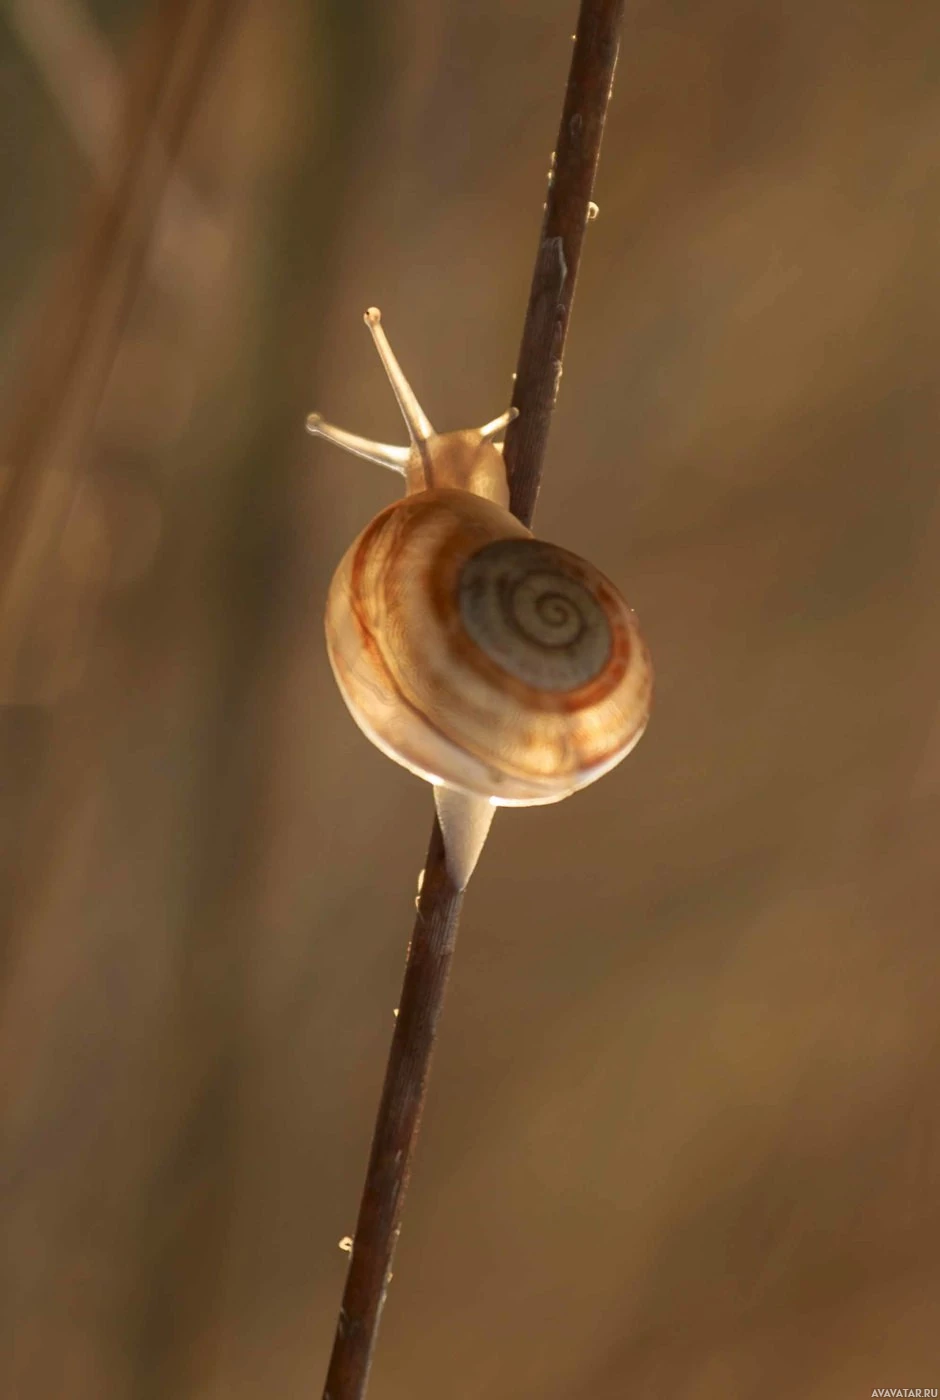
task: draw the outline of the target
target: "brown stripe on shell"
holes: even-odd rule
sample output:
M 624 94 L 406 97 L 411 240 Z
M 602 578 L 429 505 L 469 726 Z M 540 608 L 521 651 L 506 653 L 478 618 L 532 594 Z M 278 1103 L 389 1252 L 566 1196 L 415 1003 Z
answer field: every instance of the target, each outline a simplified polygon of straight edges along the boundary
M 452 547 L 451 541 L 461 538 L 461 529 L 455 526 L 447 542 L 429 562 L 426 580 L 428 599 L 436 616 L 447 631 L 449 642 L 463 661 L 497 689 L 510 696 L 524 709 L 555 714 L 571 714 L 594 707 L 606 700 L 622 683 L 631 662 L 633 649 L 629 632 L 621 618 L 622 606 L 619 596 L 603 578 L 597 581 L 596 594 L 607 618 L 611 634 L 611 652 L 607 664 L 598 676 L 579 687 L 566 691 L 544 691 L 505 670 L 467 634 L 455 602 L 460 571 L 469 556 L 463 549 Z M 578 557 L 559 551 L 579 563 Z
M 449 745 L 458 747 L 454 737 L 433 720 L 426 710 L 409 699 L 389 666 L 373 633 L 373 624 L 365 604 L 368 594 L 364 585 L 365 577 L 377 539 L 383 532 L 390 517 L 403 503 L 395 503 L 378 514 L 361 534 L 354 546 L 350 571 L 350 583 L 347 600 L 363 650 L 368 654 L 369 661 L 386 683 L 386 690 L 421 723 Z M 502 775 L 493 765 L 491 756 L 473 753 L 497 782 Z M 339 650 L 331 646 L 330 650 L 334 663 L 346 679 L 352 674 L 343 664 L 343 658 Z M 393 523 L 397 527 L 396 534 L 400 535 L 403 522 L 400 513 Z M 389 555 L 394 555 L 394 542 L 388 546 Z M 528 776 L 520 769 L 518 776 Z
M 445 520 L 448 528 L 427 560 L 421 585 L 434 617 L 445 632 L 448 651 L 474 671 L 498 693 L 507 696 L 524 711 L 568 716 L 592 709 L 607 700 L 623 682 L 632 663 L 645 664 L 645 647 L 635 648 L 623 614 L 626 606 L 615 589 L 605 578 L 568 551 L 558 550 L 582 574 L 591 571 L 590 585 L 607 617 L 611 635 L 611 655 L 601 675 L 571 691 L 549 692 L 533 687 L 505 670 L 475 643 L 465 630 L 455 602 L 458 574 L 468 558 L 493 540 L 492 533 L 481 524 L 469 523 L 461 506 L 463 493 L 442 489 L 432 493 L 421 493 L 408 498 L 409 510 L 398 511 L 394 552 L 405 554 L 412 539 L 424 526 L 426 509 L 454 500 Z M 619 731 L 612 743 L 604 750 L 591 749 L 589 763 L 592 769 L 609 761 L 627 745 L 647 721 L 646 705 L 637 704 L 637 723 Z M 585 767 L 585 754 L 575 732 L 568 731 L 556 748 L 558 777 Z M 543 775 L 517 761 L 507 751 L 498 758 L 503 770 L 527 781 L 539 781 Z M 494 756 L 473 742 L 469 734 L 462 734 L 458 744 L 492 770 Z M 434 724 L 435 731 L 456 745 L 458 741 Z
M 386 663 L 373 632 L 372 622 L 368 615 L 365 604 L 368 594 L 365 584 L 366 569 L 377 538 L 385 528 L 386 521 L 399 503 L 395 503 L 378 514 L 363 531 L 355 544 L 351 565 L 348 603 L 356 624 L 362 645 L 373 664 L 387 676 L 395 693 L 400 694 L 399 688 Z
M 374 633 L 374 623 L 366 600 L 375 607 L 365 582 L 369 567 L 376 567 L 372 555 L 378 540 L 390 524 L 394 529 L 394 537 L 386 546 L 386 552 L 391 560 L 404 548 L 410 528 L 421 525 L 421 511 L 406 511 L 401 508 L 426 493 L 416 493 L 405 502 L 394 503 L 378 514 L 363 531 L 354 546 L 350 571 L 350 581 L 347 600 L 363 650 L 367 653 L 370 662 L 385 683 L 386 692 L 392 694 L 404 708 L 448 745 L 458 748 L 458 740 L 432 718 L 425 707 L 420 706 L 408 697 L 388 663 Z M 492 777 L 497 788 L 502 777 L 501 771 L 493 765 L 492 754 L 485 754 L 465 740 L 462 746 L 476 758 Z M 331 647 L 334 660 L 346 678 L 350 675 L 339 652 Z M 516 768 L 515 776 L 531 780 L 531 775 L 524 768 Z

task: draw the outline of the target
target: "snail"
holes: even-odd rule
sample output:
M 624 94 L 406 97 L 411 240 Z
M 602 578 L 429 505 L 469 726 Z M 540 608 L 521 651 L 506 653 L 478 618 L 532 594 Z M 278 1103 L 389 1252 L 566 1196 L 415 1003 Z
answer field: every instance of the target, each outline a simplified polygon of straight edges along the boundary
M 639 741 L 648 720 L 653 670 L 633 612 L 606 576 L 573 553 L 537 539 L 509 510 L 509 490 L 499 437 L 517 414 L 514 408 L 478 429 L 436 434 L 388 344 L 377 308 L 364 316 L 409 431 L 409 448 L 373 442 L 309 415 L 307 430 L 354 454 L 403 474 L 407 495 L 376 515 L 345 553 L 329 588 L 325 621 L 329 659 L 342 697 L 359 727 L 387 756 L 433 784 L 450 872 L 462 890 L 476 862 L 496 806 L 528 806 L 555 802 L 594 781 L 619 763 Z

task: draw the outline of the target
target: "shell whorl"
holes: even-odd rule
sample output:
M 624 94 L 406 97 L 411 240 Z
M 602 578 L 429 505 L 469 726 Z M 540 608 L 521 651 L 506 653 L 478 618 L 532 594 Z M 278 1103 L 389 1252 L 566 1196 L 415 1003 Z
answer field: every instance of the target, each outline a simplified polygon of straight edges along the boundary
M 580 577 L 578 567 L 565 566 L 570 554 L 536 539 L 502 539 L 484 546 L 466 562 L 459 576 L 457 602 L 461 620 L 470 638 L 496 663 L 513 676 L 540 691 L 561 692 L 574 690 L 596 679 L 610 660 L 612 648 L 611 628 L 600 601 Z
M 487 797 L 499 805 L 531 805 L 556 801 L 597 778 L 627 755 L 644 730 L 650 703 L 651 669 L 634 615 L 611 583 L 591 565 L 559 547 L 537 541 L 513 515 L 489 500 L 449 488 L 413 494 L 380 513 L 354 542 L 334 576 L 327 607 L 327 649 L 340 690 L 360 729 L 392 758 L 429 780 Z

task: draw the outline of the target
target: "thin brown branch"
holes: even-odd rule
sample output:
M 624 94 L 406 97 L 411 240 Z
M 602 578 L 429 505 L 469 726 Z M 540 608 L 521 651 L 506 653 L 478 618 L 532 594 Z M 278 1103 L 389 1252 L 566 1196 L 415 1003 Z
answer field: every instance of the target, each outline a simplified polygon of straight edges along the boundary
M 392 1262 L 457 930 L 462 899 L 447 871 L 443 838 L 435 820 L 404 978 L 400 1008 L 391 1047 L 323 1400 L 363 1400 Z M 564 346 L 618 48 L 624 0 L 582 0 L 553 168 L 520 349 L 513 402 L 520 414 L 507 433 L 505 451 L 514 513 L 529 524 L 536 504 L 551 417 L 558 391 Z
M 517 366 L 513 404 L 520 412 L 507 431 L 504 450 L 511 491 L 511 509 L 526 525 L 531 523 L 539 490 L 547 441 L 562 371 L 562 361 L 586 226 L 590 216 L 591 198 L 618 51 L 624 0 L 582 0 L 576 37 Z
M 349 1400 L 364 1396 L 382 1307 L 386 1296 L 393 1252 L 400 1228 L 401 1211 L 424 1100 L 433 1049 L 457 933 L 462 897 L 447 871 L 443 838 L 435 819 L 406 967 L 399 1007 L 373 1139 L 348 1273 L 323 1400 Z

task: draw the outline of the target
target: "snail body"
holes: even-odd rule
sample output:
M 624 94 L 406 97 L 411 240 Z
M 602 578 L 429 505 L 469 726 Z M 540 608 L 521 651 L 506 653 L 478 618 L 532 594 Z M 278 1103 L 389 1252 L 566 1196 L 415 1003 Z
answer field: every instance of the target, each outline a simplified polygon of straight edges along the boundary
M 369 442 L 310 416 L 308 429 L 355 453 L 397 470 L 406 477 L 407 495 L 375 516 L 349 548 L 330 583 L 325 622 L 329 657 L 342 697 L 365 735 L 391 758 L 441 789 L 470 797 L 491 806 L 553 803 L 594 781 L 622 760 L 643 734 L 649 712 L 653 673 L 635 615 L 611 582 L 592 565 L 560 547 L 538 540 L 510 511 L 504 461 L 494 439 L 515 415 L 512 410 L 481 429 L 435 434 L 388 347 L 377 310 L 365 315 L 413 439 L 409 449 Z

